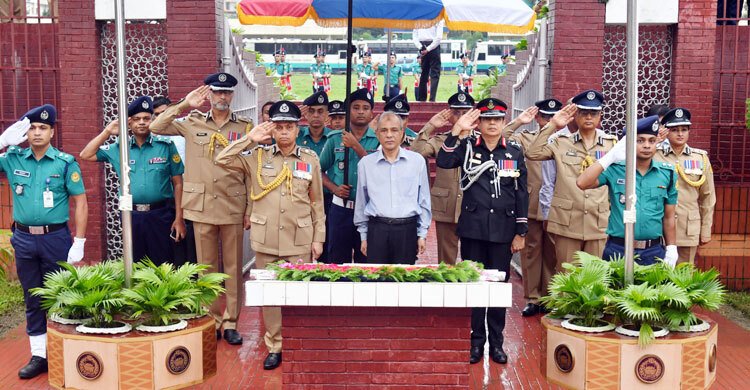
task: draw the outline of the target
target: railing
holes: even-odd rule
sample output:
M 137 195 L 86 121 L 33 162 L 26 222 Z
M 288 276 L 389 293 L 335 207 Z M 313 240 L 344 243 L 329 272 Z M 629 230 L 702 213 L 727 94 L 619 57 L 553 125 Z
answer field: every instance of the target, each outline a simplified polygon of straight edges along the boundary
M 537 101 L 545 98 L 546 78 L 546 70 L 548 63 L 546 56 L 547 46 L 547 19 L 545 18 L 538 23 L 538 32 L 527 37 L 529 41 L 535 37 L 533 44 L 530 48 L 531 52 L 525 65 L 517 75 L 517 82 L 513 85 L 512 106 L 512 117 L 516 118 L 523 110 L 532 105 Z M 534 124 L 530 124 L 526 126 L 534 126 Z
M 258 86 L 255 80 L 254 65 L 255 67 L 255 56 L 244 51 L 242 41 L 242 37 L 233 33 L 229 24 L 225 18 L 223 48 L 223 57 L 224 71 L 233 75 L 238 79 L 238 85 L 235 91 L 232 103 L 233 111 L 238 114 L 251 119 L 254 123 L 258 123 Z

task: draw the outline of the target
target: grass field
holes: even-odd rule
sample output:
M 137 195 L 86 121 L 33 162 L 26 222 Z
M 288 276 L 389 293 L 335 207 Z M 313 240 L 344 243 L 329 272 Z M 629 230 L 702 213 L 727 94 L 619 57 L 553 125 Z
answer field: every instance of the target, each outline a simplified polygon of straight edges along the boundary
M 447 101 L 450 96 L 456 93 L 457 75 L 443 72 L 440 79 L 438 93 L 436 101 L 443 102 Z M 292 77 L 293 91 L 299 100 L 302 100 L 312 93 L 312 77 L 308 74 L 300 74 L 294 73 Z M 329 95 L 329 100 L 344 100 L 346 79 L 346 75 L 333 75 L 331 79 L 331 92 Z M 414 101 L 414 79 L 412 75 L 408 75 L 403 78 L 403 85 L 408 91 L 408 101 Z M 375 98 L 376 102 L 381 100 L 383 94 L 384 76 L 380 75 L 377 82 L 378 88 L 378 92 Z M 478 80 L 487 76 L 482 75 L 477 75 L 474 81 L 475 87 Z M 356 78 L 352 79 L 352 90 L 356 90 Z

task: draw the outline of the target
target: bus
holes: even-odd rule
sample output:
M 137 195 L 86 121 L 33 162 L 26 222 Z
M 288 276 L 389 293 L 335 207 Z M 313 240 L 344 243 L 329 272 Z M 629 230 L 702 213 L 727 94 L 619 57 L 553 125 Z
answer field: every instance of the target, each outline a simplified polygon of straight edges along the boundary
M 516 46 L 519 41 L 509 40 L 505 40 L 501 41 L 495 41 L 477 42 L 473 55 L 473 60 L 477 73 L 487 74 L 488 75 L 493 68 L 502 63 L 502 56 L 509 55 L 514 55 Z
M 314 54 L 319 50 L 326 51 L 326 63 L 330 65 L 335 74 L 346 73 L 346 40 L 284 39 L 255 39 L 246 38 L 242 41 L 246 50 L 261 53 L 264 65 L 274 63 L 274 52 L 282 48 L 286 51 L 286 61 L 292 65 L 293 72 L 309 73 L 310 66 L 315 63 Z M 466 40 L 454 40 L 448 39 L 441 41 L 441 60 L 443 70 L 454 70 L 460 62 L 459 55 L 467 50 Z M 359 40 L 352 42 L 357 48 L 356 62 L 360 62 L 359 58 L 364 51 L 368 49 L 372 52 L 372 61 L 381 63 L 381 72 L 387 61 L 387 40 L 383 39 L 376 40 Z M 411 65 L 416 59 L 417 49 L 412 40 L 403 40 L 392 39 L 391 44 L 391 51 L 396 53 L 400 65 Z

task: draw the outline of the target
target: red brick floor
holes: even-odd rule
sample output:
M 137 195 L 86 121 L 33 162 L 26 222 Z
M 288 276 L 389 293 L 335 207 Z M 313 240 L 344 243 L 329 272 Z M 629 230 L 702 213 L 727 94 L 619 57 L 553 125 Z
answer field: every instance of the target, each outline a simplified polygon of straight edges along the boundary
M 541 335 L 540 317 L 522 318 L 519 312 L 525 304 L 520 279 L 514 274 L 512 278 L 513 288 L 513 307 L 508 310 L 505 333 L 505 349 L 509 357 L 508 365 L 499 365 L 486 359 L 481 363 L 471 366 L 472 389 L 550 389 L 558 387 L 548 385 L 540 373 L 539 362 L 543 358 L 539 344 Z M 269 372 L 263 370 L 261 365 L 266 353 L 262 338 L 263 330 L 259 308 L 244 308 L 239 323 L 239 330 L 244 338 L 244 344 L 236 348 L 220 341 L 217 355 L 218 363 L 218 375 L 194 389 L 281 389 L 281 369 Z M 750 332 L 744 330 L 717 313 L 703 313 L 719 324 L 719 350 L 718 377 L 713 389 L 738 389 L 749 388 L 746 381 L 750 374 Z M 0 389 L 48 389 L 47 376 L 43 375 L 30 381 L 22 381 L 17 378 L 17 370 L 27 362 L 30 357 L 28 343 L 21 325 L 0 339 Z M 428 253 L 424 255 L 425 262 L 436 257 L 434 233 L 428 237 Z M 467 334 L 467 360 L 469 342 Z

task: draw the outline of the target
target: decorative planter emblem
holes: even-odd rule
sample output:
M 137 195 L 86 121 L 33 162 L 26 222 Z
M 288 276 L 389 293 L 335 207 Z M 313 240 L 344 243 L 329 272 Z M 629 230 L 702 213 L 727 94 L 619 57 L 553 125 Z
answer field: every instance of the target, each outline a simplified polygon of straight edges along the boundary
M 181 374 L 187 370 L 189 366 L 191 361 L 191 357 L 190 353 L 187 348 L 180 346 L 171 350 L 167 356 L 166 362 L 166 366 L 169 372 L 175 375 Z
M 560 371 L 564 373 L 568 373 L 572 371 L 575 365 L 574 358 L 570 350 L 567 345 L 561 344 L 555 348 L 554 355 L 554 360 L 557 367 Z
M 709 366 L 709 372 L 714 372 L 716 367 L 717 359 L 717 348 L 716 344 L 714 344 L 711 349 L 711 351 L 709 357 L 708 368 Z
M 645 384 L 652 384 L 658 382 L 664 374 L 664 365 L 662 360 L 658 356 L 652 355 L 645 355 L 637 361 L 635 368 L 635 372 L 638 379 Z
M 95 380 L 101 376 L 103 369 L 99 356 L 92 352 L 83 352 L 77 359 L 76 364 L 77 370 L 80 376 L 87 380 Z

